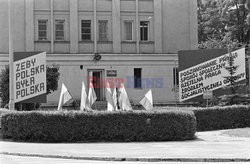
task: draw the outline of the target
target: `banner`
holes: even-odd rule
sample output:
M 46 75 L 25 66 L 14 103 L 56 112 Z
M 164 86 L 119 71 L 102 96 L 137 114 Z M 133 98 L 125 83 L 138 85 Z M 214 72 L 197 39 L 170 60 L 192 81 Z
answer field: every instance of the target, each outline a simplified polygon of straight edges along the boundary
M 204 62 L 189 68 L 183 70 L 179 72 L 179 101 L 181 102 L 198 96 L 203 94 L 204 91 L 212 90 L 212 91 L 223 87 L 229 84 L 229 81 L 225 79 L 225 77 L 230 76 L 228 70 L 225 69 L 226 66 L 228 66 L 229 55 L 228 53 L 226 54 L 218 57 Z M 238 82 L 245 79 L 246 77 L 245 66 L 245 48 L 243 48 L 232 52 L 232 55 L 234 59 L 234 66 L 237 66 L 236 72 L 233 76 L 238 76 L 237 82 Z
M 15 103 L 29 99 L 38 96 L 42 94 L 46 94 L 47 91 L 46 86 L 46 54 L 47 53 L 43 52 L 41 53 L 35 54 L 28 57 L 22 58 L 18 60 L 14 61 L 14 76 L 15 74 L 14 81 L 14 92 L 15 94 L 14 99 Z M 18 53 L 14 55 L 18 56 Z

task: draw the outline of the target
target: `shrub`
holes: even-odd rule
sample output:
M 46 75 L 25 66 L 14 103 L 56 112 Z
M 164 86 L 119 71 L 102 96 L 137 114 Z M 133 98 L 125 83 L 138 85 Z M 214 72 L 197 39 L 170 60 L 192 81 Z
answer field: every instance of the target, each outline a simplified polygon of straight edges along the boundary
M 45 112 L 45 111 L 18 112 L 8 113 L 2 117 L 2 132 L 4 138 L 12 138 L 15 140 L 19 140 L 41 142 L 71 142 L 82 141 L 86 142 L 93 141 L 123 141 L 127 142 L 132 141 L 156 141 L 179 140 L 193 139 L 196 129 L 196 121 L 193 111 L 171 110 L 169 111 L 144 111 L 122 112 L 100 112 L 64 111 Z
M 249 106 L 239 105 L 232 105 L 234 106 L 216 107 L 202 108 L 198 108 L 193 110 L 195 114 L 197 122 L 197 131 L 206 131 L 210 130 L 227 129 L 236 128 L 249 127 L 250 125 L 250 110 Z
M 8 109 L 0 108 L 0 129 L 1 127 L 1 119 L 3 114 L 10 112 Z

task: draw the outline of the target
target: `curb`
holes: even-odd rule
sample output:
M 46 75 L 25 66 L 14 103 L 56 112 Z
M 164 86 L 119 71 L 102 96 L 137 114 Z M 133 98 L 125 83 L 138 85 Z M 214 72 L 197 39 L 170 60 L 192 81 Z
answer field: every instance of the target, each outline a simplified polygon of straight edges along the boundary
M 0 154 L 5 155 L 19 156 L 26 157 L 33 157 L 50 158 L 69 159 L 80 160 L 84 160 L 103 161 L 127 161 L 134 162 L 138 161 L 143 162 L 162 162 L 166 161 L 171 162 L 250 162 L 250 158 L 146 158 L 148 157 L 142 158 L 129 158 L 123 157 L 125 158 L 115 157 L 91 157 L 75 156 L 71 156 L 53 155 L 36 154 L 18 153 L 4 152 L 0 152 Z

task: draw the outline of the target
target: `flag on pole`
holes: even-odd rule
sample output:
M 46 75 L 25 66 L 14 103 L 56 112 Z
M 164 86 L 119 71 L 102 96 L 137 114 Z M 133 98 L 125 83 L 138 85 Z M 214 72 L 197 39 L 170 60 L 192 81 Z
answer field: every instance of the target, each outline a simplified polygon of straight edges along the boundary
M 90 82 L 88 96 L 89 106 L 91 109 L 92 104 L 93 105 L 97 98 L 95 93 L 93 84 L 91 83 Z
M 132 107 L 131 107 L 129 99 L 127 94 L 123 83 L 121 85 L 119 98 L 118 101 L 119 99 L 119 104 L 121 108 L 121 110 L 132 110 Z
M 72 100 L 72 97 L 64 84 L 63 82 L 62 85 L 59 101 L 58 108 L 58 110 L 61 110 L 63 105 L 63 104 L 67 103 L 71 98 Z
M 81 100 L 80 109 L 83 110 L 89 109 L 88 102 L 88 98 L 86 92 L 86 88 L 84 82 L 85 81 L 82 81 L 82 85 Z
M 146 110 L 152 110 L 153 108 L 153 101 L 151 88 L 145 95 L 143 99 L 139 102 Z
M 109 83 L 107 83 L 106 88 L 106 94 L 107 106 L 107 110 L 110 111 L 114 111 L 114 103 L 111 90 Z
M 115 86 L 112 97 L 113 98 L 114 108 L 115 111 L 118 110 L 117 103 L 117 89 Z

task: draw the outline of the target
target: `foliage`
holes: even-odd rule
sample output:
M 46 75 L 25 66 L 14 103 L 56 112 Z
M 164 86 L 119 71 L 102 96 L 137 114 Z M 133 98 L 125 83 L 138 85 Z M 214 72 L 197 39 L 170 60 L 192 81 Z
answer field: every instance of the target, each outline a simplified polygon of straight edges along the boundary
M 196 108 L 193 110 L 195 114 L 197 122 L 197 131 L 206 131 L 210 130 L 227 129 L 238 128 L 249 127 L 250 125 L 250 107 L 248 106 L 238 105 L 234 105 L 232 106 L 218 107 L 220 106 L 205 108 Z
M 135 141 L 155 141 L 178 140 L 182 140 L 193 139 L 196 129 L 196 120 L 193 111 L 171 110 L 169 111 L 141 111 L 119 112 L 101 112 L 65 111 L 44 112 L 40 111 L 35 111 L 27 112 L 27 111 L 7 113 L 1 118 L 3 138 L 12 138 L 15 140 L 19 140 L 39 142 L 72 142 L 83 141 L 87 142 L 96 141 L 120 141 L 124 142 Z
M 8 105 L 9 99 L 9 67 L 5 67 L 5 69 L 2 69 L 1 73 L 0 74 L 0 93 L 1 103 L 1 107 L 4 107 L 7 103 Z
M 208 41 L 210 39 L 223 40 L 229 31 L 231 34 L 230 39 L 238 42 L 242 44 L 248 44 L 250 35 L 250 16 L 249 12 L 250 0 L 198 0 L 198 37 L 199 43 Z
M 231 94 L 229 95 L 225 95 L 219 96 L 218 100 L 220 100 L 217 103 L 217 105 L 224 106 L 234 104 L 240 104 L 245 105 L 250 104 L 250 94 L 237 94 L 233 95 Z
M 229 43 L 230 43 L 230 44 L 233 49 L 237 49 L 243 46 L 244 45 L 240 43 L 236 40 L 232 41 L 230 41 L 226 38 L 229 38 L 225 36 L 226 37 L 220 40 L 218 39 L 213 39 L 209 38 L 208 40 L 200 42 L 198 45 L 198 48 L 201 49 L 218 49 L 227 48 Z
M 2 102 L 1 101 L 1 106 L 4 107 L 8 105 L 9 101 L 9 67 L 7 66 L 2 70 L 0 74 L 0 95 Z M 47 94 L 49 94 L 58 89 L 58 82 L 60 74 L 59 71 L 59 67 L 54 65 L 51 67 L 47 67 L 46 78 L 47 76 Z M 31 110 L 38 109 L 40 105 L 37 103 L 26 103 L 21 105 L 23 110 Z M 20 106 L 21 104 L 18 103 L 14 106 L 18 109 L 20 109 L 21 107 Z
M 59 70 L 59 66 L 54 65 L 51 67 L 47 67 L 46 78 L 47 78 L 46 82 L 47 80 L 47 94 L 49 94 L 57 90 L 58 88 L 58 83 L 60 75 Z

